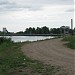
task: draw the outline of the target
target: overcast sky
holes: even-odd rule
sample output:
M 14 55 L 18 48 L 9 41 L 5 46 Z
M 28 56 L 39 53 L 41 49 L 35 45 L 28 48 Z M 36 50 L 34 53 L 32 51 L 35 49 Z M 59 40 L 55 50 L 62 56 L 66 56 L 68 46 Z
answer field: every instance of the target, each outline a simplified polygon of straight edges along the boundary
M 72 0 L 0 0 L 0 29 L 1 31 L 3 27 L 6 27 L 8 31 L 15 31 L 13 32 L 19 31 L 23 31 L 26 29 L 24 28 L 31 27 L 38 27 L 47 26 L 51 28 L 55 27 L 59 27 L 64 25 L 65 26 L 70 26 L 70 20 L 74 18 L 74 1 Z M 75 28 L 75 25 L 74 26 Z

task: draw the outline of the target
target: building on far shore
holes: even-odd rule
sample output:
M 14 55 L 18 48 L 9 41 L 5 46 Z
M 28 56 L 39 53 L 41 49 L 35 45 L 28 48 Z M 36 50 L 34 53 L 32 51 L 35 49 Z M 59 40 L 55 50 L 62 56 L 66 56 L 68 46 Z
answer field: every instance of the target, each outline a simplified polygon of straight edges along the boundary
M 64 34 L 69 34 L 70 27 L 68 26 L 61 26 L 60 29 L 61 29 L 61 33 Z
M 6 28 L 3 28 L 3 33 L 6 33 L 4 34 L 8 33 L 8 30 Z

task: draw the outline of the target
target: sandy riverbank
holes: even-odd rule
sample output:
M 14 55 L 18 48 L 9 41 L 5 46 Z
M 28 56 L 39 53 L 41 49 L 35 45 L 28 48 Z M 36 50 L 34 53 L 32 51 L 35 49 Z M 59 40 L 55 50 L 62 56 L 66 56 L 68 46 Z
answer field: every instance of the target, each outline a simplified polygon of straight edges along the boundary
M 64 68 L 68 73 L 69 71 L 69 75 L 75 75 L 74 72 L 74 57 L 75 51 L 66 47 L 64 44 L 66 43 L 60 40 L 62 39 L 51 39 L 53 40 L 48 40 L 36 42 L 31 43 L 23 45 L 22 50 L 24 53 L 24 54 L 33 59 L 38 60 L 46 64 L 52 64 L 50 65 L 60 66 Z

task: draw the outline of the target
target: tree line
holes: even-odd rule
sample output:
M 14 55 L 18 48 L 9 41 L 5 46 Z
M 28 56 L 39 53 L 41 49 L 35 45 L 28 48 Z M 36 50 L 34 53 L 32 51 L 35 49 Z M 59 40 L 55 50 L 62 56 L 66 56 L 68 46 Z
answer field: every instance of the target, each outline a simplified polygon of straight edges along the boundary
M 59 28 L 51 28 L 49 29 L 49 27 L 46 26 L 43 26 L 43 27 L 37 27 L 38 28 L 30 27 L 25 29 L 25 31 L 20 31 L 15 33 L 15 34 L 64 34 L 65 32 L 67 34 L 75 33 L 75 28 L 72 30 L 69 27 L 65 28 L 65 26 L 63 26 Z M 13 34 L 11 32 L 9 32 L 5 34 Z M 0 34 L 4 34 L 3 32 L 0 31 Z M 65 29 L 64 28 L 65 28 Z
M 71 34 L 73 32 L 75 33 L 75 27 L 74 30 L 71 30 L 69 27 L 65 28 L 65 26 L 63 26 L 59 28 L 51 28 L 49 29 L 49 27 L 45 26 L 44 27 L 37 27 L 37 28 L 34 28 L 34 27 L 29 27 L 29 28 L 26 28 L 24 32 L 22 31 L 16 33 L 16 34 Z M 64 28 L 63 28 L 64 27 Z M 65 28 L 65 29 L 64 28 Z

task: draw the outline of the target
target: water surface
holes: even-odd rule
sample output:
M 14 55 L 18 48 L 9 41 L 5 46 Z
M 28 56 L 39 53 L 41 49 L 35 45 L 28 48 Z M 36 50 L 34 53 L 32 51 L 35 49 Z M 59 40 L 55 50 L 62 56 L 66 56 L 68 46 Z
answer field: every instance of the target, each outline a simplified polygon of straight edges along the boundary
M 12 38 L 10 39 L 15 42 L 19 42 L 32 41 L 43 40 L 53 38 L 53 36 L 5 36 L 3 37 L 10 38 Z

